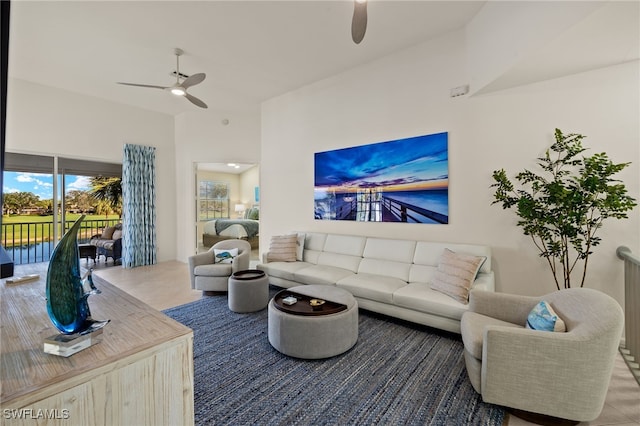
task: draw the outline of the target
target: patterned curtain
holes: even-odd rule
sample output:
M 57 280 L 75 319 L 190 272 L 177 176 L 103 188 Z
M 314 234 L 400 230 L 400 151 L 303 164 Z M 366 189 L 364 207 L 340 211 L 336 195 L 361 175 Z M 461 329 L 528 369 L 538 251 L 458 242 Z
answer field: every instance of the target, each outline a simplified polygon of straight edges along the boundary
M 155 164 L 155 148 L 151 147 L 129 144 L 124 144 L 122 180 L 123 208 L 122 213 L 123 225 L 122 248 L 122 263 L 125 268 L 131 268 L 146 265 L 152 265 L 156 263 L 156 227 Z

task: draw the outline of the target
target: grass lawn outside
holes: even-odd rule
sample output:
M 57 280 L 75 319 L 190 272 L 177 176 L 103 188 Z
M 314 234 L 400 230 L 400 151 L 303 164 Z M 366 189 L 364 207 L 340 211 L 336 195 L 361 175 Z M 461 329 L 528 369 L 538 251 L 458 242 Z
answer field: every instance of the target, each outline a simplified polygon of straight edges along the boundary
M 2 217 L 2 233 L 1 240 L 4 247 L 12 247 L 16 245 L 36 244 L 53 240 L 53 216 L 25 215 L 11 215 Z M 105 226 L 114 224 L 119 222 L 120 218 L 116 215 L 110 215 L 105 220 L 105 215 L 91 215 L 87 214 L 82 224 L 78 236 L 78 240 L 82 241 L 90 239 L 94 235 L 99 234 Z M 66 214 L 66 229 L 67 231 L 81 215 L 79 214 Z M 62 226 L 58 223 L 58 229 L 61 236 Z

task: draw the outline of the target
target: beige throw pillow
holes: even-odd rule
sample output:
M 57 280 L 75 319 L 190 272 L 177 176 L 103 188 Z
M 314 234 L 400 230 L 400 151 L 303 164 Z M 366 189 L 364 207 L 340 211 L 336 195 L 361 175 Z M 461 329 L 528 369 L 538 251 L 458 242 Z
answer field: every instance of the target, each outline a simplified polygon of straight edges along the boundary
M 292 235 L 272 236 L 268 256 L 267 255 L 268 261 L 277 261 L 294 262 L 296 261 L 297 241 L 297 234 L 290 234 Z
M 448 249 L 445 249 L 439 260 L 438 266 L 431 284 L 431 288 L 443 293 L 464 304 L 468 304 L 468 300 L 469 292 L 479 270 L 487 257 L 456 253 Z
M 105 227 L 101 235 L 101 238 L 104 239 L 108 240 L 112 239 L 113 233 L 115 232 L 116 228 L 115 226 L 108 226 L 106 227 Z

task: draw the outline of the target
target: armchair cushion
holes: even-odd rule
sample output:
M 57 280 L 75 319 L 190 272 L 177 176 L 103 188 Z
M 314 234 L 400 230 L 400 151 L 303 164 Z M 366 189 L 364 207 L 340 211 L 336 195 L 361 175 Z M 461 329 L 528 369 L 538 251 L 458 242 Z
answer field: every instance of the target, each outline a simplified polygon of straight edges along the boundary
M 105 227 L 100 237 L 101 239 L 108 240 L 115 239 L 113 238 L 112 238 L 116 228 L 115 226 L 109 226 Z

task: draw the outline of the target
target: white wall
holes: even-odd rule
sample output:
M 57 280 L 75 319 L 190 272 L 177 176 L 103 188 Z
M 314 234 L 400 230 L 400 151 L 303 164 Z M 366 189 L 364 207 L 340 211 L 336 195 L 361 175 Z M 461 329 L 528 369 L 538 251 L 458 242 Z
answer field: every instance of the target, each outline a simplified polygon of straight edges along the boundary
M 466 68 L 467 53 L 464 34 L 460 31 L 265 102 L 262 109 L 261 212 L 261 246 L 267 248 L 270 236 L 295 230 L 302 230 L 422 240 L 487 244 L 493 248 L 497 291 L 536 295 L 556 290 L 550 273 L 530 242 L 516 226 L 515 214 L 492 205 L 491 172 L 504 167 L 511 177 L 525 167 L 532 167 L 535 161 L 553 141 L 554 128 L 587 135 L 586 145 L 594 152 L 606 151 L 615 162 L 634 162 L 619 177 L 625 181 L 632 196 L 640 198 L 639 100 L 638 61 L 631 63 L 478 96 L 449 98 L 449 89 L 470 82 L 470 74 Z M 317 152 L 438 132 L 449 131 L 450 223 L 445 225 L 316 221 L 313 217 L 313 154 Z M 590 261 L 590 271 L 586 286 L 600 289 L 623 302 L 622 263 L 614 256 L 617 245 L 625 245 L 640 254 L 640 224 L 637 207 L 628 220 L 606 222 L 600 236 L 604 239 Z
M 241 195 L 241 203 L 245 204 L 246 208 L 248 209 L 257 204 L 259 204 L 259 200 L 256 202 L 255 195 L 255 188 L 258 187 L 259 189 L 259 176 L 260 168 L 258 164 L 242 173 L 240 177 Z
M 226 163 L 230 162 L 259 164 L 260 160 L 260 148 L 259 144 L 260 132 L 260 112 L 248 113 L 228 113 L 212 110 L 187 112 L 176 117 L 175 124 L 175 181 L 176 197 L 175 202 L 176 218 L 175 227 L 178 237 L 176 244 L 176 259 L 185 262 L 190 255 L 195 254 L 196 248 L 195 197 L 195 162 L 212 163 Z M 229 120 L 228 124 L 223 123 L 224 119 Z
M 11 78 L 8 84 L 6 150 L 13 152 L 56 155 L 73 158 L 122 163 L 123 144 L 130 143 L 156 147 L 157 185 L 157 224 L 158 261 L 172 260 L 176 258 L 175 199 L 174 120 L 172 116 L 148 111 L 91 97 Z

